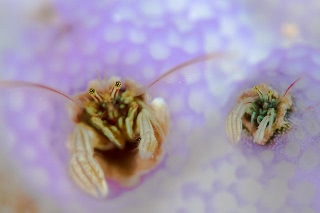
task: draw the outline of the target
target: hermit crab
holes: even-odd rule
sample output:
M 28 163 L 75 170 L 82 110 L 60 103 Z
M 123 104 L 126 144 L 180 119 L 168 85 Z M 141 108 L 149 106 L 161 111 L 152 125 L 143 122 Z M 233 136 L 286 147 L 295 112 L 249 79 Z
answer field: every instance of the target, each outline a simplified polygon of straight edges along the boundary
M 106 80 L 94 80 L 89 82 L 87 91 L 79 94 L 72 98 L 65 94 L 57 90 L 41 84 L 17 81 L 0 81 L 0 87 L 32 87 L 56 93 L 64 97 L 70 101 L 67 107 L 70 116 L 75 126 L 67 142 L 67 146 L 71 154 L 69 166 L 70 175 L 76 184 L 83 190 L 94 197 L 101 198 L 109 194 L 108 180 L 114 181 L 123 186 L 132 186 L 138 183 L 141 176 L 145 174 L 157 165 L 162 158 L 164 152 L 162 145 L 168 132 L 170 122 L 168 109 L 164 99 L 160 98 L 149 99 L 146 93 L 150 87 L 169 75 L 187 66 L 203 61 L 219 57 L 225 55 L 220 53 L 208 54 L 188 61 L 174 67 L 163 74 L 146 86 L 142 86 L 131 80 L 122 80 L 118 77 L 112 77 Z
M 76 99 L 81 101 L 82 107 L 70 106 L 70 110 L 73 119 L 76 124 L 75 128 L 68 142 L 68 146 L 72 154 L 70 165 L 70 174 L 75 181 L 83 190 L 96 197 L 102 197 L 108 195 L 108 187 L 105 178 L 116 180 L 123 185 L 129 186 L 134 184 L 138 181 L 140 176 L 157 163 L 161 157 L 162 151 L 161 144 L 168 131 L 169 121 L 169 115 L 167 107 L 162 98 L 155 98 L 148 105 L 144 94 L 137 96 L 135 95 L 138 88 L 136 83 L 127 79 L 122 86 L 120 80 L 114 77 L 103 83 L 104 89 L 96 90 L 99 86 L 99 81 L 93 81 L 89 83 L 88 93 L 84 93 L 77 96 Z
M 253 142 L 260 145 L 265 145 L 272 141 L 273 138 L 278 134 L 283 133 L 290 129 L 290 123 L 288 120 L 288 115 L 293 109 L 293 98 L 288 92 L 299 79 L 297 79 L 286 90 L 282 96 L 274 89 L 266 84 L 260 84 L 255 86 L 251 89 L 245 90 L 238 99 L 238 103 L 227 116 L 225 125 L 226 133 L 231 143 L 239 143 L 243 127 L 253 138 Z

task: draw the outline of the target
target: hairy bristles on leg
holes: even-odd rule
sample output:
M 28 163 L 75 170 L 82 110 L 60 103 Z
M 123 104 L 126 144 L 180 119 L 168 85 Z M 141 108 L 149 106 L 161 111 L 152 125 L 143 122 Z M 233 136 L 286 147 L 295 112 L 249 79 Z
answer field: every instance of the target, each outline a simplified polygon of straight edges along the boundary
M 76 125 L 72 135 L 71 136 L 70 140 L 68 145 L 73 152 L 77 153 L 84 152 L 82 153 L 92 154 L 93 156 L 93 151 L 94 151 L 91 143 L 93 138 L 92 133 L 94 132 L 93 131 L 88 129 L 91 128 L 86 125 L 79 123 L 81 124 Z
M 10 88 L 27 87 L 32 88 L 39 89 L 51 92 L 59 95 L 67 99 L 77 106 L 81 108 L 80 103 L 74 100 L 70 97 L 62 92 L 55 89 L 41 84 L 28 82 L 20 81 L 0 81 L 0 89 L 1 87 L 6 88 Z
M 156 79 L 148 85 L 139 89 L 136 93 L 135 96 L 139 96 L 143 94 L 151 87 L 161 80 L 170 75 L 187 67 L 195 64 L 201 62 L 219 58 L 220 57 L 224 57 L 228 54 L 219 52 L 220 53 L 216 53 L 208 54 L 198 57 L 192 59 L 182 63 L 166 71 Z
M 107 184 L 105 180 L 104 174 L 100 166 L 96 160 L 89 154 L 78 153 L 78 154 L 73 155 L 73 156 L 70 163 L 70 172 L 72 177 L 79 186 L 84 190 L 95 197 L 99 198 L 104 197 L 108 194 L 108 189 Z
M 238 143 L 240 140 L 242 129 L 242 117 L 246 111 L 246 110 L 248 106 L 254 99 L 252 98 L 246 98 L 237 105 L 226 118 L 226 122 L 225 127 L 227 135 L 231 143 Z
M 155 136 L 154 130 L 150 120 L 150 117 L 144 108 L 138 115 L 137 120 L 137 122 L 138 128 L 140 133 L 140 137 L 141 139 L 138 146 L 139 152 L 139 156 L 143 159 L 147 159 L 151 158 L 156 151 L 158 147 L 158 142 Z
M 69 166 L 71 176 L 78 185 L 84 190 L 90 194 L 96 197 L 102 197 L 106 196 L 108 192 L 107 185 L 105 180 L 103 171 L 98 163 L 93 157 L 94 155 L 94 149 L 98 148 L 102 150 L 107 150 L 114 147 L 112 143 L 106 143 L 100 140 L 98 135 L 92 128 L 87 125 L 83 123 L 78 123 L 75 128 L 73 133 L 70 138 L 68 145 L 71 151 L 72 157 Z
M 150 121 L 150 122 L 153 126 L 155 130 L 159 135 L 161 140 L 165 137 L 165 133 L 159 122 L 156 117 L 153 113 L 155 113 L 156 112 L 152 110 L 154 107 L 154 101 L 157 99 L 153 99 L 155 100 L 151 102 L 151 107 L 143 102 L 142 101 L 138 101 L 139 105 L 142 106 L 143 109 L 145 109 L 144 112 L 147 116 Z M 163 103 L 162 107 L 166 107 L 165 103 L 164 105 Z M 167 116 L 163 117 L 161 118 L 163 119 Z M 159 111 L 158 111 L 159 113 L 161 112 Z M 163 110 L 162 112 L 164 112 Z

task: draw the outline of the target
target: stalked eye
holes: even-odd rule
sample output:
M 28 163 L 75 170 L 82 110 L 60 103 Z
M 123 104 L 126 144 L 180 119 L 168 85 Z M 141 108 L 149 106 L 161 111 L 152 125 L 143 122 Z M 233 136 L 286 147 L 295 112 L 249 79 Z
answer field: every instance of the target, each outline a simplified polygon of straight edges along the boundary
M 96 93 L 96 90 L 92 88 L 91 87 L 88 91 L 90 95 L 92 95 Z
M 116 81 L 115 86 L 118 88 L 120 88 L 122 84 L 121 83 L 120 81 Z
M 99 103 L 103 103 L 104 100 L 102 96 L 93 88 L 89 88 L 88 93 L 94 100 L 95 102 Z

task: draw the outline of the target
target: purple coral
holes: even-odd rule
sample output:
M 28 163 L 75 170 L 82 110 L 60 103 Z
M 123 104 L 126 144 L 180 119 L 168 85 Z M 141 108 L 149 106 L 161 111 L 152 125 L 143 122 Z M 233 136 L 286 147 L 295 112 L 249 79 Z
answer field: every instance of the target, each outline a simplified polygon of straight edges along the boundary
M 218 66 L 201 66 L 209 71 L 195 82 L 184 81 L 180 84 L 159 87 L 155 94 L 160 95 L 168 101 L 173 119 L 171 134 L 166 142 L 167 157 L 157 170 L 143 181 L 141 185 L 112 200 L 95 201 L 84 196 L 69 179 L 66 167 L 68 159 L 65 143 L 72 128 L 71 121 L 66 119 L 64 100 L 35 90 L 8 90 L 2 95 L 2 149 L 7 155 L 6 164 L 13 163 L 28 192 L 47 213 L 55 205 L 61 206 L 60 211 L 68 212 L 77 210 L 78 212 L 115 210 L 122 212 L 140 212 L 146 210 L 160 212 L 209 212 L 218 211 L 259 212 L 263 211 L 312 212 L 320 209 L 316 201 L 320 191 L 317 182 L 318 159 L 317 86 L 320 53 L 317 49 L 305 46 L 299 46 L 289 49 L 276 49 L 266 56 L 270 49 L 284 43 L 283 38 L 279 39 L 278 28 L 272 24 L 266 25 L 254 21 L 253 14 L 247 13 L 241 3 L 203 1 L 196 3 L 185 1 L 160 3 L 156 1 L 132 3 L 116 3 L 111 1 L 81 4 L 70 1 L 53 3 L 53 9 L 58 17 L 57 21 L 43 22 L 43 19 L 33 19 L 33 24 L 27 21 L 12 19 L 21 28 L 11 30 L 22 35 L 21 40 L 16 37 L 12 37 L 14 46 L 4 45 L 1 52 L 2 63 L 0 74 L 2 79 L 26 80 L 45 84 L 71 94 L 84 91 L 88 81 L 97 77 L 95 70 L 100 70 L 109 77 L 115 74 L 132 78 L 141 83 L 147 83 L 161 72 L 179 63 L 202 53 L 225 50 L 240 54 L 239 64 L 235 63 L 235 59 L 225 60 Z M 269 83 L 280 90 L 285 88 L 301 74 L 304 79 L 291 90 L 297 98 L 297 115 L 292 117 L 298 131 L 294 131 L 281 138 L 271 147 L 258 147 L 245 143 L 238 147 L 232 147 L 227 143 L 224 131 L 224 120 L 240 90 L 261 82 Z M 15 9 L 14 13 L 31 21 L 20 13 L 33 14 L 33 6 L 21 11 L 12 6 L 7 6 Z M 317 37 L 310 34 L 304 36 L 308 31 L 301 30 L 303 40 Z M 313 106 L 316 111 L 309 111 L 308 106 Z

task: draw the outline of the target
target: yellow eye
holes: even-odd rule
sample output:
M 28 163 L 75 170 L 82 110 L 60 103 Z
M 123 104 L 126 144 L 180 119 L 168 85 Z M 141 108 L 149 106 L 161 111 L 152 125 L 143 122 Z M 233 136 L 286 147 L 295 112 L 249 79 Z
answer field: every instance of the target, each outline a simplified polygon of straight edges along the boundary
M 115 83 L 115 87 L 120 88 L 122 84 L 120 83 L 122 82 L 118 81 Z
M 92 95 L 96 93 L 96 90 L 94 88 L 90 88 L 88 91 L 90 96 L 91 95 Z

